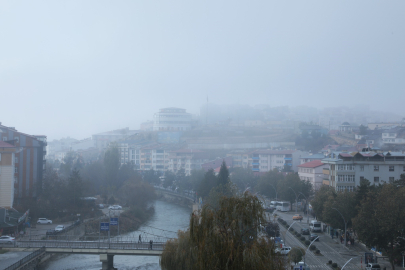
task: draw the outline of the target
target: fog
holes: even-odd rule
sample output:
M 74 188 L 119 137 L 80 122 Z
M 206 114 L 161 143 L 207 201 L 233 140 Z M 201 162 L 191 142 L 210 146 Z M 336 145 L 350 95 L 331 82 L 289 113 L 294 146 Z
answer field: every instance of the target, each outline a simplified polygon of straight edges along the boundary
M 125 127 L 137 130 L 142 122 L 152 119 L 154 113 L 165 107 L 181 107 L 198 116 L 206 103 L 221 105 L 239 104 L 253 108 L 257 103 L 272 107 L 288 106 L 292 108 L 303 106 L 316 108 L 320 113 L 323 108 L 336 107 L 367 108 L 374 111 L 383 111 L 400 116 L 405 116 L 404 102 L 405 98 L 405 2 L 401 1 L 180 1 L 31 1 L 25 2 L 0 0 L 0 91 L 1 95 L 0 120 L 5 126 L 14 126 L 22 132 L 47 135 L 50 140 L 68 136 L 79 138 L 89 137 L 95 133 Z

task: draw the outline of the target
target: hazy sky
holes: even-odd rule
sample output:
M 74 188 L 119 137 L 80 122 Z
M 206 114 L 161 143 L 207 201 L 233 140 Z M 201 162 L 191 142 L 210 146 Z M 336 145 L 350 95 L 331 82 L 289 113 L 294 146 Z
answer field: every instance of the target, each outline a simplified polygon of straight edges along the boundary
M 219 103 L 268 104 L 272 106 L 287 105 L 329 106 L 367 104 L 405 116 L 405 1 L 359 1 L 270 1 L 208 1 L 173 0 L 167 1 L 142 0 L 118 1 L 55 1 L 11 1 L 0 0 L 0 121 L 7 126 L 14 126 L 20 131 L 32 134 L 44 134 L 53 139 L 69 136 L 81 139 L 95 133 L 123 127 L 138 128 L 140 123 L 149 119 L 161 108 L 174 106 L 185 108 L 192 113 L 198 113 L 208 94 L 210 102 Z

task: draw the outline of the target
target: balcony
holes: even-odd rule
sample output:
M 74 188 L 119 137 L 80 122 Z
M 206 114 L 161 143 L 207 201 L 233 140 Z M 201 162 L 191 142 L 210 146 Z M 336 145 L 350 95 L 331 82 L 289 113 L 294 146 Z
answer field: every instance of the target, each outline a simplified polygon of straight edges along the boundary
M 293 159 L 290 157 L 285 157 L 284 160 L 288 160 L 291 161 Z
M 253 162 L 252 165 L 261 165 L 257 162 Z
M 252 157 L 253 160 L 259 160 L 259 157 Z
M 259 168 L 252 168 L 252 171 L 259 171 Z
M 329 169 L 323 169 L 323 174 L 325 175 L 329 175 L 330 173 Z

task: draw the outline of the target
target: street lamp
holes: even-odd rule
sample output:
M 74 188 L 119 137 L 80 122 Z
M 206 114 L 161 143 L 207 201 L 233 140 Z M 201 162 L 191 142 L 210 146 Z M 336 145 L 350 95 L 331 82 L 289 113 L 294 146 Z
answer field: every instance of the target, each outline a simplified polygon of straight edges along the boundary
M 306 211 L 307 220 L 307 224 L 309 224 L 308 208 L 308 200 L 306 196 L 301 192 L 298 193 L 302 195 L 303 195 L 306 201 L 307 213 Z
M 343 270 L 346 265 L 352 260 L 352 259 L 357 258 L 362 256 L 355 256 L 357 257 L 353 257 L 348 260 L 343 266 L 341 269 L 342 270 Z
M 345 225 L 345 238 L 344 236 L 345 242 L 345 247 L 347 244 L 347 225 L 346 221 L 344 217 L 338 209 L 334 208 L 331 208 L 335 210 L 340 214 L 344 221 Z
M 296 197 L 296 214 L 297 212 L 297 202 L 298 198 L 297 194 L 294 189 L 292 189 L 290 186 L 289 189 L 293 190 L 293 191 Z
M 278 194 L 277 190 L 274 186 L 273 184 L 269 184 L 272 186 L 276 193 L 276 202 L 277 200 L 277 194 Z
M 306 260 L 306 255 L 308 250 L 310 247 L 320 236 L 317 236 L 310 244 L 305 252 L 304 259 L 304 265 Z
M 292 223 L 291 224 L 287 229 L 285 233 L 287 233 L 293 224 L 297 222 L 298 221 L 295 221 Z M 284 236 L 284 241 L 286 244 L 286 239 Z

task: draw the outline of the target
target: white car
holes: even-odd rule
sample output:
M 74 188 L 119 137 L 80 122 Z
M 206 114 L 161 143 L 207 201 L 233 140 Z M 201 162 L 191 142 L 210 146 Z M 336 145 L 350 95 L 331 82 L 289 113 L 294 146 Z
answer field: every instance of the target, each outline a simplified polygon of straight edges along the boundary
M 52 220 L 51 220 L 44 218 L 39 218 L 37 222 L 37 224 L 52 224 Z
M 119 205 L 113 205 L 111 206 L 107 209 L 114 210 L 120 210 L 123 208 Z
M 274 251 L 277 253 L 281 255 L 289 255 L 287 254 L 291 251 L 291 247 L 283 246 L 285 247 L 279 248 L 278 248 Z
M 65 226 L 63 225 L 58 225 L 57 227 L 56 225 L 55 232 L 59 232 L 64 230 L 65 228 Z
M 0 244 L 10 244 L 14 243 L 15 239 L 14 237 L 8 236 L 1 236 L 0 239 Z

